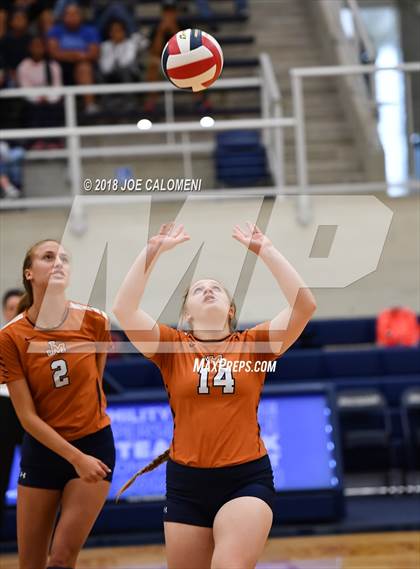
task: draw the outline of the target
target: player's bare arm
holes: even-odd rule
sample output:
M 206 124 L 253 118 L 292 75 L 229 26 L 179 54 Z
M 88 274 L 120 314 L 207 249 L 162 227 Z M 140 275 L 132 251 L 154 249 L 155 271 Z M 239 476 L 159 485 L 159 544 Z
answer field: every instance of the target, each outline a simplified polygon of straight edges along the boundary
M 270 322 L 270 346 L 273 352 L 281 354 L 285 352 L 298 338 L 312 316 L 316 309 L 316 301 L 312 293 L 302 278 L 283 255 L 276 248 L 267 236 L 254 224 L 247 222 L 245 230 L 235 224 L 232 236 L 254 253 L 261 258 L 276 280 L 288 303 L 287 307 L 279 312 Z
M 25 379 L 14 381 L 8 384 L 11 399 L 19 419 L 24 429 L 37 440 L 62 457 L 72 464 L 81 478 L 87 482 L 97 482 L 103 479 L 107 475 L 110 470 L 103 462 L 96 458 L 83 453 L 59 434 L 43 420 L 37 414 L 29 388 Z
M 159 329 L 155 320 L 147 313 L 140 306 L 149 277 L 157 261 L 161 254 L 173 248 L 190 239 L 182 224 L 177 226 L 173 222 L 162 225 L 158 234 L 150 238 L 147 244 L 140 253 L 127 274 L 116 296 L 112 311 L 129 338 L 139 351 L 146 355 L 153 355 L 157 350 L 159 339 Z M 140 341 L 138 335 L 140 330 L 142 334 Z M 133 331 L 138 333 L 133 335 Z

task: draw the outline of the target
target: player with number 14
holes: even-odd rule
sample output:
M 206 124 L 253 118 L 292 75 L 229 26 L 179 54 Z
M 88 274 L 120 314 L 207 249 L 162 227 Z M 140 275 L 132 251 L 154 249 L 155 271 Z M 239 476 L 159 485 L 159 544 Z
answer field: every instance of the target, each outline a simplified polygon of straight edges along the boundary
M 242 332 L 236 331 L 236 306 L 229 293 L 219 281 L 209 278 L 201 279 L 190 286 L 183 299 L 181 314 L 183 325 L 176 329 L 156 321 L 142 309 L 141 302 L 149 276 L 160 255 L 190 239 L 182 225 L 177 227 L 172 223 L 163 225 L 158 235 L 152 237 L 136 259 L 117 293 L 113 311 L 134 346 L 160 368 L 174 421 L 173 437 L 170 448 L 137 473 L 124 485 L 119 494 L 132 484 L 136 477 L 166 461 L 166 499 L 163 515 L 168 568 L 254 567 L 263 549 L 272 524 L 274 491 L 273 474 L 269 457 L 260 433 L 257 412 L 265 375 L 259 364 L 273 360 L 286 351 L 300 335 L 317 306 L 314 297 L 294 268 L 255 225 L 248 223 L 244 231 L 236 224 L 232 236 L 260 258 L 272 273 L 289 304 L 272 319 Z M 234 365 L 241 361 L 255 363 L 251 371 Z M 208 363 L 197 370 L 196 360 Z

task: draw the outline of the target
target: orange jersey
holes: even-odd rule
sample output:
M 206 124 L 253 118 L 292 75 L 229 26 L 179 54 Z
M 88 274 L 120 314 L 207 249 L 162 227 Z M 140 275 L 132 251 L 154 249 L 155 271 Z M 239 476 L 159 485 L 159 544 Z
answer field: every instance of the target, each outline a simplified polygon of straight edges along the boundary
M 99 346 L 95 342 L 110 342 L 109 319 L 105 313 L 97 309 L 70 301 L 66 318 L 59 328 L 46 331 L 37 328 L 29 319 L 26 311 L 20 314 L 0 330 L 0 383 L 8 383 L 25 378 L 29 387 L 37 413 L 43 420 L 67 440 L 74 440 L 97 431 L 110 424 L 110 419 L 106 413 L 106 400 L 98 370 L 96 359 L 96 349 L 106 348 L 106 344 Z
M 258 459 L 268 453 L 261 437 L 257 415 L 260 398 L 265 378 L 265 371 L 255 370 L 279 356 L 269 351 L 268 321 L 253 328 L 231 334 L 223 345 L 223 353 L 209 351 L 212 342 L 205 343 L 206 352 L 202 352 L 203 343 L 196 340 L 192 334 L 160 324 L 160 350 L 149 358 L 160 368 L 171 408 L 174 422 L 173 437 L 170 448 L 170 458 L 176 462 L 191 466 L 207 468 L 239 464 Z M 246 363 L 248 369 L 238 369 Z M 258 367 L 257 360 L 263 365 Z

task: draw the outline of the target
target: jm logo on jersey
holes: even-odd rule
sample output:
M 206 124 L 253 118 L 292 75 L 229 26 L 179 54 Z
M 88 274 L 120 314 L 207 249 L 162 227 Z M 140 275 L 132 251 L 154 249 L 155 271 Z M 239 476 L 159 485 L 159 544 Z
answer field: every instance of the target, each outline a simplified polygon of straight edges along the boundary
M 220 366 L 224 366 L 223 365 L 226 361 L 223 356 L 223 355 L 218 354 L 220 355 L 208 355 L 201 359 L 200 365 L 209 371 L 217 372 Z
M 48 343 L 49 347 L 46 352 L 48 356 L 53 356 L 60 353 L 64 353 L 67 352 L 66 344 L 62 342 L 58 343 L 54 341 L 49 341 Z

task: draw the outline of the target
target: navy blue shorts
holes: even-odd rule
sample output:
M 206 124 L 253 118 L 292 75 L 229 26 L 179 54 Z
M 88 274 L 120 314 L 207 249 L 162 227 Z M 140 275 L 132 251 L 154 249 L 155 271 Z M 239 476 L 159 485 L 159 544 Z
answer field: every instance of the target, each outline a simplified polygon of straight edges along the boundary
M 69 480 L 79 477 L 73 466 L 65 459 L 44 445 L 27 433 L 24 433 L 21 453 L 20 472 L 18 481 L 19 485 L 41 488 L 62 490 Z M 111 482 L 115 463 L 115 448 L 112 427 L 108 426 L 96 432 L 69 442 L 84 453 L 99 459 L 109 467 L 112 471 L 103 479 Z
M 171 521 L 206 527 L 213 527 L 214 519 L 219 509 L 228 501 L 241 496 L 253 496 L 264 500 L 273 511 L 275 493 L 273 475 L 269 456 L 265 455 L 261 458 L 238 465 L 213 468 L 202 468 L 186 466 L 168 459 L 166 467 L 166 498 L 163 521 Z

